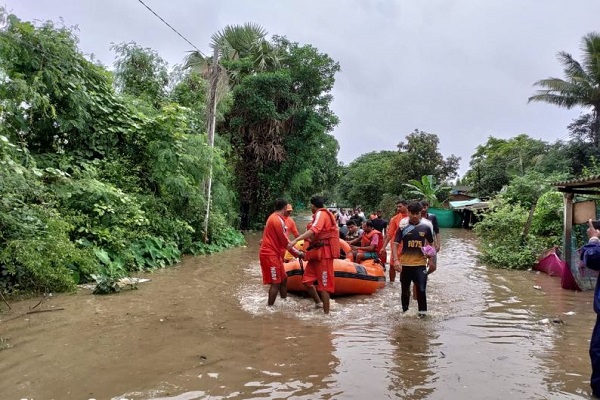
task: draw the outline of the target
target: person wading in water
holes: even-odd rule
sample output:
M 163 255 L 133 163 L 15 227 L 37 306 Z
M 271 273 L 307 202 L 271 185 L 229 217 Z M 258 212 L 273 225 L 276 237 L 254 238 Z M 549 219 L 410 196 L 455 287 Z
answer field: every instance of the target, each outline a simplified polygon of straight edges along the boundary
M 290 250 L 298 241 L 303 240 L 307 243 L 305 259 L 307 260 L 302 281 L 312 299 L 314 300 L 317 307 L 322 306 L 324 313 L 328 314 L 330 310 L 330 293 L 333 293 L 335 288 L 333 264 L 334 259 L 339 258 L 340 253 L 338 225 L 332 213 L 324 207 L 324 199 L 318 196 L 314 196 L 310 200 L 313 217 L 307 231 L 292 241 L 287 245 Z M 317 287 L 315 290 L 314 283 L 317 280 Z

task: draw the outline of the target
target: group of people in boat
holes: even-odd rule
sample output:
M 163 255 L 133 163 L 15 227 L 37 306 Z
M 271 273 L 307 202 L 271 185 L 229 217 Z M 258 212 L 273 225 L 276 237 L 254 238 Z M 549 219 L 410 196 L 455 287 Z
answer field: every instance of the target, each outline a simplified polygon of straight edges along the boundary
M 295 257 L 305 261 L 302 283 L 317 307 L 322 307 L 325 314 L 330 312 L 330 294 L 334 292 L 335 285 L 333 261 L 341 256 L 340 238 L 349 241 L 352 260 L 358 263 L 371 259 L 378 260 L 385 270 L 386 250 L 388 244 L 392 243 L 389 276 L 391 283 L 400 273 L 402 312 L 408 311 L 411 296 L 410 287 L 413 282 L 414 294 L 418 304 L 418 317 L 424 317 L 427 311 L 426 289 L 427 277 L 437 269 L 437 253 L 440 249 L 440 234 L 435 215 L 427 213 L 429 204 L 425 201 L 396 201 L 396 214 L 387 222 L 382 217 L 381 212 L 373 213 L 372 218 L 366 219 L 357 208 L 351 217 L 342 209 L 334 215 L 330 210 L 324 207 L 324 198 L 314 195 L 310 200 L 312 219 L 304 233 L 300 234 L 291 215 L 293 208 L 285 199 L 275 200 L 275 210 L 267 219 L 260 246 L 259 254 L 263 283 L 270 285 L 267 304 L 272 307 L 278 295 L 284 300 L 287 296 L 287 277 L 284 264 L 284 254 L 287 250 Z M 386 223 L 377 230 L 374 221 L 379 219 Z M 302 250 L 296 248 L 299 241 L 305 241 Z

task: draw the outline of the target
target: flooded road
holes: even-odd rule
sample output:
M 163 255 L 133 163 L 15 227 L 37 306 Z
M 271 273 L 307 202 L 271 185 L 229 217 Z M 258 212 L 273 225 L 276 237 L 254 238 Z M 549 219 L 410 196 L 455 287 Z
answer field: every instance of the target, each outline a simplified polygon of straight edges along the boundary
M 138 290 L 111 296 L 93 296 L 87 290 L 73 295 L 53 296 L 38 308 L 65 308 L 55 312 L 25 314 L 38 300 L 15 303 L 11 312 L 0 314 L 0 336 L 11 347 L 0 351 L 0 399 L 256 399 L 260 398 L 327 399 L 465 399 L 589 399 L 589 340 L 595 319 L 591 292 L 579 293 L 560 289 L 560 279 L 530 272 L 489 269 L 477 263 L 476 237 L 464 230 L 444 230 L 437 271 L 428 282 L 429 316 L 418 320 L 414 300 L 407 314 L 401 314 L 399 283 L 389 284 L 375 295 L 335 298 L 330 317 L 313 308 L 310 299 L 292 295 L 285 303 L 278 299 L 275 308 L 266 308 L 266 288 L 261 283 L 257 254 L 259 235 L 248 235 L 248 247 L 215 255 L 186 259 L 181 265 L 149 275 L 153 282 L 140 285 Z

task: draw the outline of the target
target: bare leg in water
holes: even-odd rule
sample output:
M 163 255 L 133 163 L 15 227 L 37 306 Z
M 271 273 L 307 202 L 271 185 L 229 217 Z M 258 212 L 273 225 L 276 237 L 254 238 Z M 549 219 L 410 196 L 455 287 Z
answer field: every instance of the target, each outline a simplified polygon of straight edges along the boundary
M 321 299 L 320 299 L 318 294 L 314 286 L 315 285 L 311 285 L 305 284 L 304 285 L 309 295 L 314 301 L 317 305 L 321 303 Z
M 323 310 L 325 314 L 329 314 L 330 308 L 330 297 L 329 292 L 325 291 L 319 291 L 323 304 Z
M 279 292 L 281 299 L 286 299 L 288 291 L 287 290 L 287 277 L 285 280 L 284 279 L 280 285 Z
M 271 284 L 269 289 L 268 298 L 268 306 L 273 306 L 275 302 L 278 293 L 280 292 L 281 284 Z M 286 291 L 287 293 L 287 288 Z

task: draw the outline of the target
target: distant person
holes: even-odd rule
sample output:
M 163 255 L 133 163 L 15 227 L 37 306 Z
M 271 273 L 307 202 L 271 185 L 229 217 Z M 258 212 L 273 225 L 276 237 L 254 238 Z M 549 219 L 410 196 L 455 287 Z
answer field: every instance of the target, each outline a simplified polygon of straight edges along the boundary
M 388 225 L 388 221 L 382 218 L 382 212 L 383 211 L 379 210 L 375 213 L 375 218 L 372 219 L 374 229 L 375 229 L 383 234 L 384 234 L 385 231 Z
M 358 227 L 362 227 L 362 223 L 365 221 L 364 217 L 361 217 L 358 209 L 355 209 L 352 216 L 350 216 L 349 220 L 352 220 Z
M 291 216 L 293 209 L 292 205 L 288 203 L 285 210 L 284 219 L 285 220 L 286 232 L 289 238 L 290 233 L 294 238 L 295 238 L 299 236 L 299 232 L 298 231 L 297 226 L 294 220 Z
M 338 220 L 338 224 L 340 236 L 340 238 L 345 240 L 348 230 L 346 225 L 350 218 L 350 216 L 345 209 L 341 209 L 339 215 Z
M 364 222 L 366 220 L 365 215 L 361 208 L 358 208 L 358 215 L 362 220 Z
M 395 237 L 400 222 L 403 218 L 408 217 L 407 204 L 408 204 L 406 200 L 398 200 L 396 203 L 396 214 L 390 220 L 389 225 L 386 232 L 383 248 L 384 252 L 387 247 L 388 243 L 392 243 L 393 247 L 393 241 Z M 394 265 L 393 252 L 392 253 L 392 257 L 390 261 L 389 276 L 390 282 L 395 282 L 396 272 L 393 266 Z M 400 250 L 401 249 L 397 248 L 397 254 L 400 254 Z
M 597 315 L 590 342 L 589 355 L 590 355 L 592 371 L 590 382 L 594 397 L 600 397 L 600 274 L 595 287 L 593 308 Z M 595 228 L 591 220 L 589 219 L 587 233 L 589 240 L 587 244 L 581 249 L 581 260 L 587 268 L 597 271 L 600 271 L 600 230 Z
M 313 215 L 312 222 L 307 231 L 292 241 L 288 245 L 288 249 L 293 247 L 300 240 L 304 240 L 308 241 L 305 258 L 307 261 L 302 282 L 317 307 L 322 306 L 325 314 L 328 314 L 330 310 L 330 293 L 334 292 L 335 286 L 333 265 L 334 259 L 339 258 L 340 250 L 338 227 L 333 214 L 323 206 L 324 202 L 323 198 L 314 195 L 310 200 L 311 208 Z M 317 284 L 316 290 L 314 284 L 315 280 Z
M 338 226 L 341 227 L 346 225 L 350 217 L 344 208 L 340 212 L 338 220 Z
M 267 219 L 260 244 L 259 257 L 263 280 L 263 284 L 270 284 L 268 295 L 268 306 L 273 306 L 277 297 L 278 292 L 283 300 L 287 298 L 287 275 L 284 266 L 284 257 L 285 251 L 290 242 L 287 236 L 284 217 L 286 211 L 287 201 L 280 198 L 275 201 L 275 210 Z M 288 250 L 296 257 L 302 257 L 303 253 L 294 248 Z
M 427 284 L 427 257 L 421 249 L 434 241 L 433 234 L 430 224 L 424 222 L 421 214 L 422 208 L 420 202 L 412 202 L 407 206 L 409 216 L 401 221 L 396 233 L 392 247 L 392 258 L 394 261 L 394 267 L 400 275 L 401 289 L 401 301 L 403 313 L 408 310 L 410 301 L 410 289 L 411 281 L 417 288 L 418 314 L 419 318 L 425 317 L 427 312 L 426 286 Z M 397 247 L 402 244 L 401 254 L 397 254 Z

